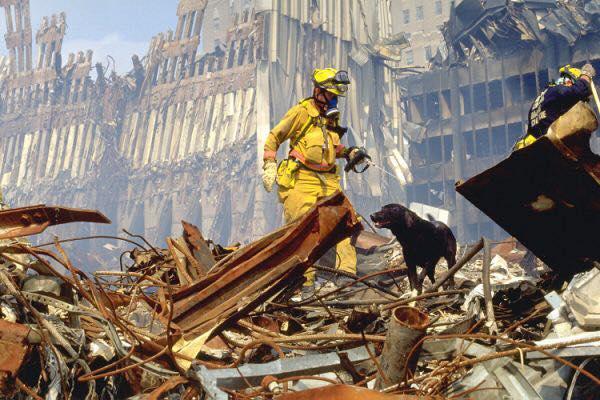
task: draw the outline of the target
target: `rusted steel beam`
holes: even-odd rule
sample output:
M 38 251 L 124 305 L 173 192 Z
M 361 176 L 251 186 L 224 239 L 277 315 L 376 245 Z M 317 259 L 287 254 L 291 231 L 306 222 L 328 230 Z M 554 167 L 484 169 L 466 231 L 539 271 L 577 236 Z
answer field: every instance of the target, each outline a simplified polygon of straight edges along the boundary
M 341 193 L 336 193 L 317 204 L 301 219 L 237 251 L 214 266 L 204 278 L 174 294 L 174 304 L 173 321 L 181 327 L 187 335 L 192 337 L 206 332 L 218 326 L 220 328 L 242 317 L 247 310 L 254 307 L 285 288 L 299 283 L 304 272 L 329 249 L 341 240 L 354 234 L 361 230 L 362 226 L 347 198 Z
M 20 208 L 16 208 L 0 211 L 0 239 L 7 239 L 38 234 L 44 231 L 47 227 L 57 225 L 68 223 L 77 222 L 103 223 L 108 224 L 112 221 L 98 211 L 92 210 L 69 208 L 57 206 L 49 206 L 43 205 L 38 205 Z
M 498 332 L 495 317 L 493 303 L 491 279 L 490 275 L 491 263 L 491 246 L 489 241 L 487 238 L 483 238 L 483 256 L 482 279 L 486 311 L 487 324 L 493 334 L 497 334 Z

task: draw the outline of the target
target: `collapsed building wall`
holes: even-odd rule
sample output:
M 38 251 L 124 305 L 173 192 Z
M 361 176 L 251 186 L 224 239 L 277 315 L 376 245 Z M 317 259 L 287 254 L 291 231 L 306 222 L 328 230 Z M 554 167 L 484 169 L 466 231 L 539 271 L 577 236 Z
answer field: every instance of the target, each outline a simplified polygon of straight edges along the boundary
M 177 9 L 178 23 L 175 29 L 153 37 L 146 57 L 132 56 L 133 69 L 122 77 L 93 62 L 91 51 L 68 55 L 64 63 L 60 47 L 66 32 L 66 16 L 62 14 L 43 20 L 36 34 L 37 61 L 33 64 L 28 0 L 6 0 L 0 3 L 7 16 L 9 58 L 5 59 L 0 92 L 0 178 L 5 197 L 13 206 L 37 203 L 62 204 L 103 210 L 115 223 L 109 227 L 67 228 L 61 234 L 116 234 L 123 228 L 145 235 L 151 242 L 160 240 L 178 229 L 180 219 L 191 220 L 216 241 L 251 240 L 281 224 L 281 212 L 274 195 L 266 194 L 260 184 L 262 146 L 268 132 L 290 106 L 311 93 L 310 73 L 314 67 L 331 66 L 348 69 L 352 78 L 352 89 L 344 105 L 343 123 L 349 125 L 348 143 L 368 146 L 377 163 L 395 172 L 395 178 L 371 168 L 365 175 L 344 176 L 344 184 L 359 209 L 365 212 L 404 195 L 397 180 L 411 179 L 403 156 L 406 152 L 400 129 L 400 95 L 391 66 L 406 43 L 402 37 L 390 39 L 392 21 L 385 0 L 367 8 L 362 0 L 341 3 L 333 1 L 233 1 L 181 0 Z
M 594 1 L 579 1 L 568 4 L 553 2 L 491 2 L 485 5 L 467 0 L 458 3 L 446 28 L 446 40 L 450 53 L 449 62 L 421 75 L 402 78 L 400 84 L 408 93 L 403 100 L 406 119 L 407 134 L 410 138 L 410 159 L 414 182 L 406 188 L 408 200 L 451 210 L 453 229 L 458 232 L 459 240 L 472 241 L 482 236 L 499 239 L 508 235 L 487 217 L 454 191 L 455 182 L 469 178 L 496 164 L 510 153 L 513 145 L 526 131 L 528 114 L 531 103 L 553 78 L 557 77 L 559 67 L 569 63 L 578 66 L 590 61 L 600 72 L 600 26 L 598 18 L 600 9 L 594 8 Z M 592 139 L 592 148 L 599 151 L 600 139 L 597 133 Z

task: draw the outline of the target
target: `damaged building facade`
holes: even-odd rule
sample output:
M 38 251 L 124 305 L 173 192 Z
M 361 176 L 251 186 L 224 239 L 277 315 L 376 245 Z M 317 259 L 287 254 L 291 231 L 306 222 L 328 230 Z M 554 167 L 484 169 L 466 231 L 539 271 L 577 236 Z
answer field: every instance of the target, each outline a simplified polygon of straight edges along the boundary
M 558 69 L 565 64 L 580 66 L 589 61 L 600 71 L 600 7 L 596 1 L 572 1 L 567 4 L 554 1 L 490 1 L 484 2 L 465 0 L 457 3 L 445 28 L 446 41 L 450 50 L 449 61 L 421 75 L 402 78 L 400 84 L 408 95 L 402 99 L 406 117 L 405 132 L 410 138 L 410 161 L 414 182 L 406 188 L 408 201 L 427 204 L 451 210 L 453 228 L 461 240 L 468 242 L 482 236 L 500 239 L 509 236 L 487 217 L 455 192 L 455 183 L 482 172 L 506 157 L 514 144 L 526 131 L 530 104 L 550 81 L 558 77 Z M 592 138 L 592 149 L 599 152 L 600 140 L 597 133 Z
M 257 238 L 283 222 L 275 194 L 266 194 L 260 184 L 262 146 L 269 130 L 290 106 L 311 93 L 310 73 L 314 67 L 333 65 L 349 71 L 352 81 L 350 95 L 343 101 L 342 122 L 350 128 L 344 140 L 350 145 L 365 145 L 376 164 L 393 173 L 389 175 L 376 168 L 343 176 L 343 186 L 359 212 L 364 215 L 389 202 L 419 203 L 450 210 L 452 227 L 463 243 L 481 237 L 503 238 L 506 233 L 454 192 L 455 182 L 477 174 L 506 156 L 525 128 L 529 104 L 564 63 L 600 65 L 598 7 L 594 1 L 489 2 L 457 1 L 445 30 L 451 60 L 443 64 L 438 56 L 432 59 L 433 68 L 425 73 L 406 77 L 407 51 L 411 49 L 418 61 L 427 59 L 426 38 L 435 43 L 430 52 L 439 54 L 433 32 L 402 33 L 419 23 L 418 14 L 441 23 L 448 18 L 449 2 L 441 1 L 420 9 L 418 3 L 403 1 L 316 1 L 239 0 L 230 2 L 181 0 L 177 8 L 178 26 L 151 39 L 146 56 L 132 56 L 132 70 L 122 77 L 94 60 L 91 50 L 63 56 L 60 47 L 67 31 L 64 13 L 44 18 L 33 35 L 28 0 L 5 0 L 0 3 L 6 15 L 6 43 L 9 55 L 0 61 L 0 185 L 7 201 L 15 206 L 38 203 L 63 204 L 101 209 L 116 223 L 108 227 L 74 228 L 61 234 L 111 234 L 127 229 L 157 241 L 177 230 L 180 219 L 195 221 L 206 235 L 221 243 Z
M 10 54 L 1 61 L 0 176 L 5 199 L 14 206 L 39 203 L 62 204 L 101 209 L 116 223 L 109 227 L 93 227 L 81 234 L 113 234 L 124 228 L 144 235 L 153 242 L 177 230 L 181 219 L 195 221 L 206 235 L 224 244 L 238 237 L 250 241 L 281 223 L 281 210 L 274 195 L 266 194 L 260 184 L 262 146 L 269 131 L 290 106 L 311 93 L 310 75 L 314 67 L 331 66 L 349 70 L 352 80 L 351 92 L 343 105 L 342 122 L 350 128 L 346 140 L 352 145 L 365 145 L 374 156 L 374 162 L 394 172 L 391 176 L 371 167 L 364 175 L 344 176 L 344 185 L 358 209 L 365 212 L 403 196 L 402 184 L 412 179 L 403 155 L 407 149 L 401 135 L 400 93 L 392 67 L 407 44 L 404 35 L 393 35 L 392 11 L 387 1 L 367 2 L 356 0 L 341 3 L 333 0 L 304 1 L 233 1 L 181 0 L 177 8 L 178 23 L 175 30 L 157 34 L 152 40 L 145 58 L 133 54 L 131 71 L 123 77 L 94 60 L 92 51 L 63 55 L 60 48 L 66 33 L 66 16 L 62 14 L 44 18 L 34 36 L 32 32 L 28 0 L 4 0 L 0 3 L 6 15 L 6 42 Z

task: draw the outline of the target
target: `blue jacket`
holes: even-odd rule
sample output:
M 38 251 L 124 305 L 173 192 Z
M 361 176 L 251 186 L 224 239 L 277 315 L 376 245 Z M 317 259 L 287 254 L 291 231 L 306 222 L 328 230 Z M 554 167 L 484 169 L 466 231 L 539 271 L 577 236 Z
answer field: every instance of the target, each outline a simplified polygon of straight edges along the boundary
M 591 94 L 591 87 L 589 81 L 582 79 L 578 79 L 572 86 L 560 85 L 552 85 L 546 88 L 536 99 L 533 103 L 529 112 L 529 120 L 527 133 L 532 135 L 537 138 L 546 134 L 549 127 L 552 123 L 574 106 L 577 102 L 588 99 Z

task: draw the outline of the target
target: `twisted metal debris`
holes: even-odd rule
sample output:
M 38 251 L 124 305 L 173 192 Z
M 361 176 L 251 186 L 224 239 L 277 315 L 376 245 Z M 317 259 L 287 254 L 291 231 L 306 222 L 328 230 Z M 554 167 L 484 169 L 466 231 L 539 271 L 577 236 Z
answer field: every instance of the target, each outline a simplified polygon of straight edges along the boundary
M 403 280 L 404 268 L 395 266 L 360 277 L 354 275 L 349 283 L 329 291 L 324 283 L 314 296 L 301 302 L 289 300 L 307 268 L 315 265 L 323 279 L 333 279 L 336 270 L 318 266 L 318 258 L 339 239 L 358 232 L 360 224 L 344 196 L 338 193 L 317 205 L 305 218 L 238 250 L 208 244 L 194 226 L 185 222 L 183 238 L 168 238 L 168 249 L 155 248 L 139 237 L 129 256 L 134 263 L 123 270 L 98 270 L 90 276 L 72 263 L 60 240 L 37 247 L 18 240 L 7 243 L 0 249 L 4 262 L 0 272 L 2 295 L 0 302 L 0 389 L 4 397 L 22 399 L 98 399 L 119 398 L 152 399 L 237 398 L 325 399 L 343 398 L 404 399 L 471 398 L 490 390 L 511 395 L 518 389 L 503 382 L 501 369 L 520 364 L 522 368 L 533 368 L 537 358 L 527 359 L 530 353 L 572 368 L 581 394 L 587 384 L 600 384 L 600 379 L 578 358 L 562 357 L 554 351 L 584 344 L 595 346 L 600 335 L 575 337 L 538 345 L 530 340 L 547 337 L 544 320 L 551 308 L 541 295 L 545 282 L 534 284 L 528 279 L 506 284 L 491 282 L 494 293 L 492 303 L 498 333 L 492 333 L 483 299 L 473 301 L 466 312 L 460 308 L 471 287 L 481 279 L 480 267 L 473 267 L 483 242 L 474 245 L 442 279 L 463 269 L 465 275 L 456 275 L 463 288 L 439 292 L 432 285 L 427 293 L 414 297 L 399 287 L 383 286 L 382 277 L 393 277 L 396 284 Z M 425 335 L 406 348 L 402 359 L 413 363 L 399 376 L 390 373 L 389 365 L 380 361 L 386 340 L 390 318 L 396 307 L 416 307 L 428 320 Z M 491 370 L 500 386 L 475 375 L 482 365 Z M 382 383 L 379 391 L 371 390 L 378 377 Z M 502 360 L 500 369 L 489 366 L 493 360 Z M 494 277 L 495 265 L 486 267 Z

